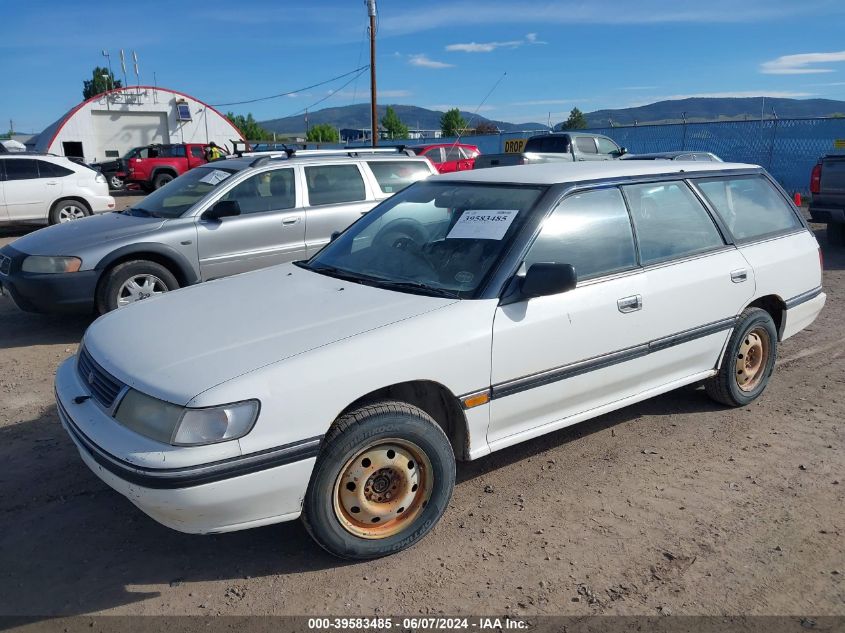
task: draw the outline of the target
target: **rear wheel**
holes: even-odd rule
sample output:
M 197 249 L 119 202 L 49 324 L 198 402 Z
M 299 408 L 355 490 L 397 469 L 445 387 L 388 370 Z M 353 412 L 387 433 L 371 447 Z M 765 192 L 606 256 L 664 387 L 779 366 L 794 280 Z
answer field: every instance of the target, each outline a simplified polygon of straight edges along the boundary
M 453 490 L 455 479 L 455 459 L 448 438 L 432 418 L 419 408 L 401 402 L 384 402 L 360 408 L 341 417 L 327 434 L 307 491 L 303 508 L 303 519 L 306 529 L 320 546 L 336 556 L 351 559 L 369 559 L 387 555 L 408 548 L 424 537 L 444 513 Z
M 733 407 L 743 406 L 750 403 L 761 395 L 767 385 L 774 368 L 777 351 L 777 331 L 771 315 L 764 310 L 757 308 L 748 308 L 743 312 L 729 341 L 718 374 L 705 381 L 705 387 L 709 396 L 718 402 Z
M 49 216 L 49 220 L 50 224 L 64 223 L 76 220 L 81 219 L 91 214 L 90 208 L 83 202 L 71 199 L 63 199 L 56 202 L 51 209 Z
M 105 275 L 97 294 L 97 309 L 101 314 L 178 288 L 179 284 L 174 275 L 166 268 L 158 263 L 145 260 L 135 260 L 119 264 L 108 271 Z
M 169 173 L 161 173 L 156 175 L 153 181 L 153 188 L 158 189 L 173 181 L 175 177 Z
M 845 246 L 845 224 L 841 223 L 829 223 L 826 230 L 828 243 L 832 246 Z

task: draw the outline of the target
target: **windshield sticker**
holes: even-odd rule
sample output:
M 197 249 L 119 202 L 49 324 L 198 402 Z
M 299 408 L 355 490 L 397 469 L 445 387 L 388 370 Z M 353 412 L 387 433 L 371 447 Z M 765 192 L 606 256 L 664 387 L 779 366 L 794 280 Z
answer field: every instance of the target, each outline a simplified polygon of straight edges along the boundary
M 446 239 L 480 239 L 501 240 L 519 211 L 516 208 L 511 210 L 469 210 L 465 211 L 449 233 Z
M 471 283 L 474 279 L 474 273 L 467 271 L 459 271 L 454 278 L 456 282 L 463 284 L 467 284 Z
M 231 175 L 229 172 L 217 169 L 214 169 L 208 174 L 199 180 L 199 182 L 208 184 L 212 185 L 216 185 L 223 181 Z

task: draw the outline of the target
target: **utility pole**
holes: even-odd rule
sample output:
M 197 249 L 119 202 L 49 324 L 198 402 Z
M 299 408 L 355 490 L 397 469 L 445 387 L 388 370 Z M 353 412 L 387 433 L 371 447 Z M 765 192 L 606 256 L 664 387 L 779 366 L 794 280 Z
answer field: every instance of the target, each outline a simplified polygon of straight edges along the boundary
M 370 79 L 371 103 L 372 147 L 377 147 L 378 143 L 378 130 L 377 111 L 376 88 L 376 67 L 375 58 L 376 46 L 375 42 L 376 34 L 376 0 L 367 0 L 369 20 L 370 52 Z

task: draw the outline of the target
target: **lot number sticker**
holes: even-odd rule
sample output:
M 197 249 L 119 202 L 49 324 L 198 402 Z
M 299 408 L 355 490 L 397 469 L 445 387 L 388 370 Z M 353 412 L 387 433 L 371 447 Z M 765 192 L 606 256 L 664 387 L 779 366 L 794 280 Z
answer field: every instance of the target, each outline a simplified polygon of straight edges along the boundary
M 227 178 L 231 175 L 229 172 L 221 170 L 215 169 L 205 176 L 198 181 L 206 184 L 215 185 L 221 182 Z
M 501 240 L 504 236 L 519 210 L 466 210 L 448 234 L 446 239 L 482 239 Z

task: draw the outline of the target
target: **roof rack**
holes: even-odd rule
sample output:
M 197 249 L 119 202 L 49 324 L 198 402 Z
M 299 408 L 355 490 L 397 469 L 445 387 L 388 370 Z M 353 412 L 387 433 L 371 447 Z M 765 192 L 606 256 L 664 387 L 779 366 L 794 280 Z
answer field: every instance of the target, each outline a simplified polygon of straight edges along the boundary
M 251 168 L 272 160 L 289 159 L 296 157 L 325 156 L 339 156 L 358 157 L 364 155 L 391 154 L 401 154 L 415 156 L 414 152 L 403 145 L 392 148 L 352 148 L 330 149 L 312 150 L 304 149 L 288 148 L 281 152 L 274 151 L 268 152 L 245 152 L 240 155 L 244 157 L 257 156 L 250 164 Z

